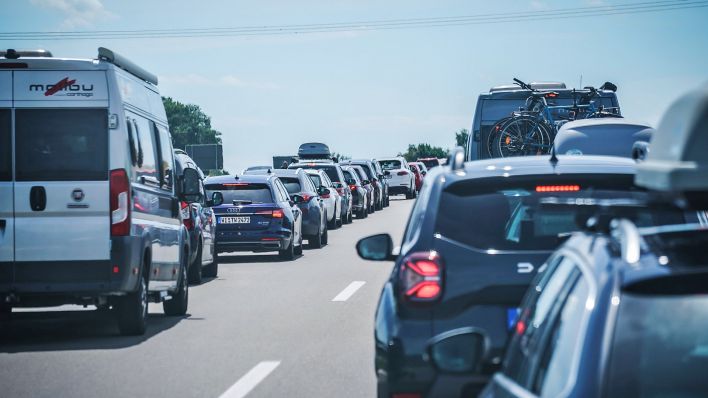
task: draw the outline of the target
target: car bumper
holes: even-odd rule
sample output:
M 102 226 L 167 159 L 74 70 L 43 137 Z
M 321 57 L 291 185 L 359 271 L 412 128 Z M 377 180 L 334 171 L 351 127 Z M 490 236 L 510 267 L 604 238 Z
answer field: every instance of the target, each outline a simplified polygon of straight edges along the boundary
M 389 187 L 389 195 L 393 195 L 404 194 L 408 193 L 410 191 L 410 187 L 407 185 L 403 186 L 393 186 Z
M 215 246 L 217 253 L 236 252 L 241 252 L 245 251 L 252 252 L 263 252 L 283 250 L 288 247 L 291 241 L 292 237 L 290 230 L 285 229 L 277 231 L 268 230 L 256 231 L 218 231 Z
M 96 297 L 121 295 L 135 290 L 140 272 L 142 253 L 141 239 L 133 237 L 113 237 L 111 241 L 111 258 L 103 260 L 38 261 L 0 262 L 0 301 L 9 296 L 14 306 L 37 306 L 82 303 Z

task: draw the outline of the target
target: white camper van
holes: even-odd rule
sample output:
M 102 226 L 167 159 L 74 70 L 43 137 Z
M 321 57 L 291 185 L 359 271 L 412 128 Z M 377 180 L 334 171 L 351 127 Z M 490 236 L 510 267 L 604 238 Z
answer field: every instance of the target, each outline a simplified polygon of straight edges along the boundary
M 173 150 L 165 112 L 158 90 L 155 76 L 110 50 L 99 48 L 97 59 L 54 59 L 49 52 L 0 51 L 0 312 L 7 319 L 14 307 L 87 304 L 114 311 L 122 334 L 141 334 L 145 332 L 148 301 L 163 302 L 165 314 L 182 316 L 187 310 L 188 292 L 186 269 L 189 240 L 180 219 L 178 199 L 199 194 L 189 176 L 175 180 Z

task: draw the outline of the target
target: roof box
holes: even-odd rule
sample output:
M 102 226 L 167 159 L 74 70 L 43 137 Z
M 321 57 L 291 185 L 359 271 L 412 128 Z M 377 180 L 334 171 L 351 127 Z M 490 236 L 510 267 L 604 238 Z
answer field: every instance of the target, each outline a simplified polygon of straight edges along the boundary
M 326 144 L 313 142 L 314 143 L 305 143 L 301 145 L 298 150 L 298 157 L 301 159 L 330 159 L 331 157 L 329 148 Z
M 708 120 L 708 83 L 700 88 L 683 96 L 673 103 L 664 115 L 652 139 L 646 160 L 638 164 L 635 183 L 640 186 L 657 191 L 688 194 L 693 193 L 708 194 Z
M 557 154 L 574 155 L 598 155 L 632 157 L 634 145 L 637 141 L 649 142 L 654 129 L 646 123 L 630 121 L 622 118 L 597 118 L 579 120 L 566 123 L 560 128 L 554 140 L 554 144 Z

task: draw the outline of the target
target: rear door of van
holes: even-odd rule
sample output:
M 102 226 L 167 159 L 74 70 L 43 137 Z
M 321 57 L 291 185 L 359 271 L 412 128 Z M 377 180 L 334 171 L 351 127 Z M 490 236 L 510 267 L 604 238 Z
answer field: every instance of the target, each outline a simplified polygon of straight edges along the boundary
M 15 224 L 14 244 L 15 250 L 15 282 L 65 283 L 110 279 L 109 147 L 107 79 L 104 71 L 15 71 L 13 76 L 15 173 L 14 196 Z
M 12 71 L 0 71 L 0 290 L 7 290 L 12 281 L 13 275 L 12 265 L 14 261 L 14 201 L 13 192 L 14 186 L 12 179 Z

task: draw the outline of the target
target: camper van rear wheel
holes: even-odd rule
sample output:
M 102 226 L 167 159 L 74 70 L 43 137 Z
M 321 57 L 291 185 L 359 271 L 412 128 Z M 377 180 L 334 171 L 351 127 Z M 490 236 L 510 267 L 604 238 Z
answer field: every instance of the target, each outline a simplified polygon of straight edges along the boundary
M 143 335 L 146 330 L 148 308 L 147 275 L 143 275 L 139 278 L 138 287 L 136 291 L 119 298 L 116 309 L 119 331 L 124 335 Z M 144 266 L 149 268 L 149 262 Z

